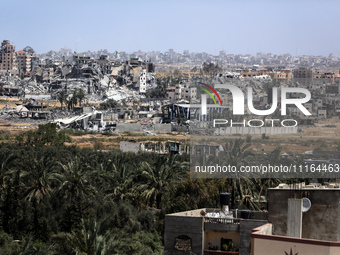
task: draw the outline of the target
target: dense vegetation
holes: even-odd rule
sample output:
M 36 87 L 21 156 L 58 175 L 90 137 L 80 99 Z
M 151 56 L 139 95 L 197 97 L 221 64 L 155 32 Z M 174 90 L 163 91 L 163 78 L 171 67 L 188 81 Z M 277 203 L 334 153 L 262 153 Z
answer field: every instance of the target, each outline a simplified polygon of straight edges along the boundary
M 220 179 L 191 179 L 189 173 L 189 157 L 185 155 L 161 155 L 153 153 L 123 153 L 118 150 L 107 152 L 62 145 L 69 139 L 66 133 L 56 131 L 54 123 L 39 127 L 38 131 L 30 131 L 19 136 L 16 143 L 10 144 L 0 143 L 0 254 L 122 254 L 162 254 L 163 223 L 165 214 L 175 212 L 206 207 L 218 207 L 219 193 L 223 191 L 232 192 L 234 206 L 258 209 L 259 204 L 250 199 L 257 196 L 266 195 L 266 188 L 276 184 L 280 180 Z M 248 151 L 250 141 L 234 140 L 225 145 L 224 159 L 238 165 L 244 160 L 252 160 L 253 155 Z M 280 149 L 276 148 L 266 159 L 279 162 Z

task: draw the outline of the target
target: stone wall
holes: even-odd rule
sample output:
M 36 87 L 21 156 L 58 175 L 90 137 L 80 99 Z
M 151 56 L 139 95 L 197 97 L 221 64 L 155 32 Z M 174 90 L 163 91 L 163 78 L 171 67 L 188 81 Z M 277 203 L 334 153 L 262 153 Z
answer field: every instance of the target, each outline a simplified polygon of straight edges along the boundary
M 201 255 L 203 250 L 203 217 L 194 217 L 165 215 L 165 219 L 164 244 L 165 251 L 164 255 L 173 255 L 182 254 L 180 255 L 189 254 L 187 255 L 199 254 Z M 191 251 L 186 252 L 175 250 L 175 238 L 180 235 L 185 235 L 191 238 Z
M 288 198 L 298 198 L 307 197 L 311 202 L 311 207 L 308 211 L 303 213 L 302 220 L 302 238 L 317 239 L 327 241 L 337 241 L 339 238 L 338 231 L 339 217 L 338 213 L 339 211 L 340 189 L 290 189 L 269 189 L 268 208 L 269 213 L 268 218 L 269 222 L 273 224 L 273 235 L 279 235 L 286 236 L 287 232 L 287 224 L 288 202 Z

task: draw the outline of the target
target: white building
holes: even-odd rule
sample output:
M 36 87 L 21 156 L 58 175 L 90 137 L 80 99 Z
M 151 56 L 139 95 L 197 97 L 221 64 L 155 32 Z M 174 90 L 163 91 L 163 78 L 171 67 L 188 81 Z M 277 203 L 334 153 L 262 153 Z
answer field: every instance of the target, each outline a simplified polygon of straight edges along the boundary
M 176 102 L 180 100 L 195 101 L 197 97 L 197 88 L 193 87 L 191 87 L 187 84 L 179 83 L 181 84 L 177 84 L 176 87 L 167 88 L 167 99 L 171 102 Z
M 140 76 L 140 80 L 139 93 L 142 94 L 146 93 L 146 69 L 143 69 L 142 71 L 142 75 Z

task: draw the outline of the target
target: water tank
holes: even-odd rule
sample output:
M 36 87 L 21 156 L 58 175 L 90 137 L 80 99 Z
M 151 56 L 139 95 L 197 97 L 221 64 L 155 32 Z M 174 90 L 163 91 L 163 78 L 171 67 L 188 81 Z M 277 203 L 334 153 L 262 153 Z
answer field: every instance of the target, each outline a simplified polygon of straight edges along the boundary
M 250 217 L 251 211 L 246 209 L 242 210 L 241 209 L 241 213 L 240 218 L 245 219 L 250 219 Z
M 220 193 L 220 203 L 221 207 L 224 205 L 229 205 L 230 203 L 230 197 L 231 199 L 230 193 L 225 192 L 221 192 L 223 193 Z

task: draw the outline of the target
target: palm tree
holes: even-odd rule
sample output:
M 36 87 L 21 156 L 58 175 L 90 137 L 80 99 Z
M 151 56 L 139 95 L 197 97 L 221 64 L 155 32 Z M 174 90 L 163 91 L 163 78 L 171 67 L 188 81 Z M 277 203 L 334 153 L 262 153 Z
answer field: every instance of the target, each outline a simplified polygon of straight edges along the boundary
M 21 177 L 25 180 L 26 192 L 26 197 L 28 201 L 32 203 L 33 209 L 33 229 L 36 237 L 47 237 L 45 231 L 39 222 L 39 204 L 45 197 L 49 197 L 52 191 L 50 184 L 55 178 L 53 171 L 55 164 L 54 160 L 48 157 L 43 157 L 39 159 L 34 158 L 25 164 L 25 171 L 22 172 Z
M 108 255 L 115 254 L 113 250 L 117 243 L 113 236 L 112 227 L 106 220 L 98 221 L 92 218 L 87 220 L 81 219 L 81 227 L 78 231 L 73 231 L 70 233 L 62 233 L 55 237 L 62 246 L 66 246 L 70 247 L 75 254 L 84 255 Z
M 15 154 L 10 154 L 9 156 L 6 152 L 6 154 L 1 154 L 1 159 L 0 161 L 2 162 L 0 165 L 0 198 L 3 199 L 6 192 L 6 190 L 15 170 L 15 169 L 12 168 L 17 157 Z
M 59 163 L 62 169 L 62 174 L 56 174 L 56 179 L 61 182 L 61 186 L 58 189 L 64 193 L 65 198 L 71 198 L 77 196 L 81 196 L 87 193 L 88 189 L 88 185 L 86 167 L 82 165 L 82 162 L 80 158 L 76 157 L 74 160 L 66 164 Z
M 114 156 L 114 158 L 108 157 L 96 162 L 101 162 L 97 166 L 93 166 L 94 172 L 93 170 L 90 176 L 90 179 L 94 186 L 98 187 L 98 192 L 100 192 L 104 195 L 106 199 L 112 199 L 117 202 L 120 200 L 132 199 L 133 200 L 136 195 L 133 191 L 133 185 L 136 178 L 136 171 L 133 171 L 133 169 L 137 169 L 137 166 L 134 166 L 134 162 L 131 162 L 131 159 L 123 153 L 118 153 L 120 154 Z
M 2 149 L 0 155 L 1 162 L 0 169 L 0 205 L 2 226 L 4 230 L 8 233 L 12 234 L 13 236 L 17 236 L 18 232 L 18 216 L 20 213 L 19 206 L 20 194 L 22 190 L 21 180 L 20 176 L 21 176 L 20 170 L 17 163 L 18 156 L 15 154 L 10 154 L 10 152 Z
M 250 148 L 251 144 L 246 142 L 241 139 L 234 139 L 226 144 L 224 153 L 223 155 L 224 165 L 229 165 L 234 166 L 238 169 L 242 164 L 248 164 L 247 160 L 251 154 Z M 231 195 L 231 204 L 233 208 L 236 204 L 237 200 L 241 201 L 245 194 L 247 193 L 246 190 L 252 190 L 249 187 L 253 186 L 253 181 L 246 177 L 234 176 L 228 180 L 228 188 Z
M 20 251 L 19 255 L 53 255 L 57 254 L 54 252 L 55 245 L 52 244 L 52 245 L 41 243 L 35 243 L 32 235 L 29 235 L 24 241 L 22 245 L 21 251 Z
M 84 212 L 84 208 L 83 204 L 85 200 L 85 195 L 90 196 L 95 193 L 94 187 L 90 185 L 88 180 L 89 170 L 89 166 L 82 164 L 82 160 L 77 157 L 75 159 L 66 164 L 58 163 L 61 168 L 61 173 L 56 173 L 55 178 L 60 184 L 56 192 L 58 196 L 65 198 L 68 203 L 69 209 L 74 213 L 76 222 L 79 222 L 82 217 L 83 219 Z M 67 226 L 69 230 L 74 222 Z
M 225 145 L 225 157 L 226 163 L 237 167 L 243 164 L 247 163 L 247 158 L 252 154 L 250 150 L 251 143 L 246 143 L 244 140 L 240 139 L 233 139 Z
M 23 177 L 27 177 L 28 179 L 26 184 L 27 188 L 27 198 L 30 202 L 34 201 L 38 203 L 46 196 L 50 196 L 51 188 L 50 184 L 52 180 L 55 180 L 54 174 L 52 171 L 55 166 L 55 162 L 51 159 L 47 157 L 43 157 L 39 159 L 34 158 L 25 165 L 25 170 L 22 174 Z
M 113 171 L 114 169 L 113 175 L 116 181 L 117 181 L 117 185 L 114 188 L 112 193 L 116 200 L 124 199 L 129 198 L 133 198 L 134 194 L 132 190 L 133 188 L 134 180 L 136 172 L 133 171 L 131 165 L 127 163 L 124 159 L 118 159 L 113 166 Z
M 266 190 L 269 188 L 277 186 L 277 185 L 283 180 L 279 178 L 268 178 L 264 179 L 259 179 L 258 184 L 259 182 L 260 187 L 260 191 L 258 195 L 258 201 L 260 202 L 262 192 L 264 191 L 262 190 Z M 281 156 L 282 148 L 278 146 L 269 154 L 268 155 L 266 160 L 269 165 L 274 166 L 280 164 L 281 160 Z M 267 196 L 267 194 L 264 195 Z
M 79 105 L 81 108 L 82 104 L 83 99 L 84 101 L 85 95 L 85 94 L 83 90 L 81 89 L 79 89 L 76 94 L 77 97 L 79 102 Z
M 63 102 L 64 104 L 67 100 L 67 96 L 68 96 L 66 91 L 64 90 L 62 90 L 59 94 L 57 98 L 61 105 L 61 108 L 63 108 Z
M 136 189 L 136 191 L 143 198 L 145 202 L 152 206 L 156 205 L 157 209 L 161 209 L 161 204 L 163 195 L 168 188 L 169 188 L 185 174 L 185 170 L 188 166 L 187 162 L 180 162 L 176 161 L 176 156 L 168 155 L 169 156 L 157 155 L 151 164 L 145 161 L 141 165 L 138 179 L 140 180 Z

